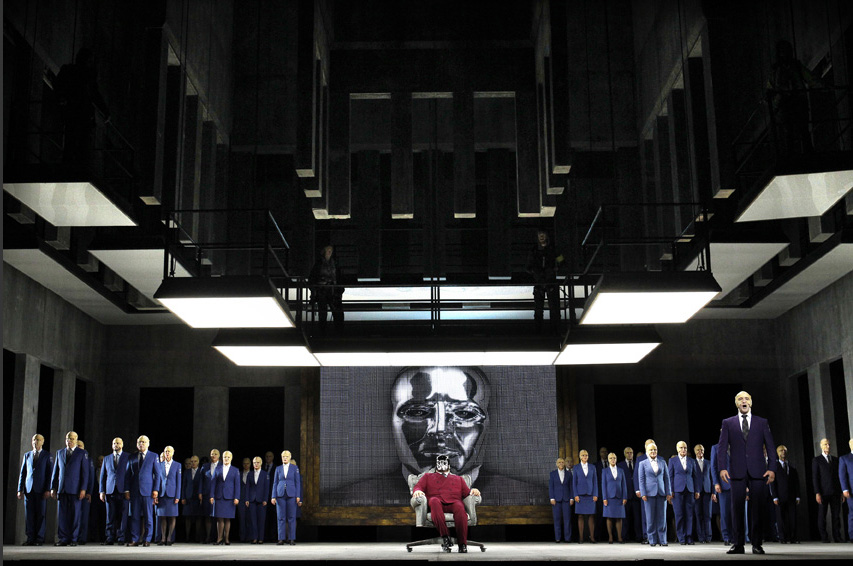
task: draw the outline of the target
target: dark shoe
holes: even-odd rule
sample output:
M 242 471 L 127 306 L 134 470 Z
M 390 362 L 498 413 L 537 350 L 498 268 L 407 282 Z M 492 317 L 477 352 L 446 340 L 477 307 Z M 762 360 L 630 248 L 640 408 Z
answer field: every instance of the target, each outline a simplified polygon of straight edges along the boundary
M 145 547 L 150 547 L 150 542 L 146 541 L 144 542 L 143 542 L 142 546 Z
M 59 547 L 68 546 L 68 543 L 66 542 L 61 541 L 55 543 L 54 546 Z
M 467 553 L 467 545 L 463 544 L 459 544 L 458 547 L 458 552 L 461 553 Z
M 224 543 L 225 545 L 229 545 L 230 547 L 230 541 L 226 540 Z
M 159 546 L 165 546 L 166 544 L 166 542 L 161 540 L 161 541 L 156 543 L 158 547 Z
M 626 541 L 624 540 L 619 540 L 618 543 L 621 544 L 625 544 Z
M 83 546 L 87 544 L 85 541 L 78 541 L 77 545 Z
M 441 544 L 443 552 L 451 552 L 452 546 L 452 542 L 449 536 L 442 536 L 442 544 Z
M 687 545 L 693 545 L 695 544 L 693 540 L 692 539 L 688 539 L 687 541 Z
M 687 545 L 687 542 L 686 541 L 682 541 L 681 543 L 680 541 L 680 545 Z
M 33 546 L 34 544 L 33 542 L 29 541 L 24 541 L 26 542 L 22 543 L 22 546 Z M 558 540 L 557 542 L 559 542 Z
M 741 545 L 734 544 L 726 553 L 727 554 L 745 554 L 744 547 Z
M 166 544 L 166 546 L 172 546 L 173 544 L 173 542 L 172 541 L 168 541 L 164 544 Z
M 661 543 L 660 546 L 665 547 L 669 546 L 668 545 L 668 543 Z
M 613 544 L 613 540 L 611 539 L 609 539 L 608 542 L 608 544 Z
M 765 553 L 761 545 L 754 545 L 752 548 L 752 553 L 755 554 L 760 555 L 764 555 Z
M 647 539 L 645 539 L 641 541 L 641 544 L 648 545 L 649 543 Z
M 279 545 L 284 545 L 284 541 L 282 540 L 278 540 L 276 544 Z
M 556 540 L 555 543 L 560 543 L 561 541 L 560 540 Z M 26 543 L 25 544 L 26 546 Z
M 43 542 L 42 541 L 38 541 L 34 543 L 35 546 L 39 546 L 39 547 L 43 545 Z
M 130 542 L 126 543 L 126 546 L 131 547 L 135 547 L 139 546 L 139 543 L 135 542 Z
M 68 546 L 75 547 L 79 545 L 75 542 L 71 542 Z
M 295 540 L 293 539 L 292 538 L 289 542 L 290 546 L 295 546 Z
M 649 547 L 653 547 L 657 546 L 656 543 L 649 543 Z

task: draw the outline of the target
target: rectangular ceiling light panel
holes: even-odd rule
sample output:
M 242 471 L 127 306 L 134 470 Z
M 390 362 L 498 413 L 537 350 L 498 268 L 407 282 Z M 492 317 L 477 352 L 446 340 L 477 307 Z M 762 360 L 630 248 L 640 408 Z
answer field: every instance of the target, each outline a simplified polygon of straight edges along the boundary
M 322 366 L 388 366 L 392 367 L 416 365 L 473 365 L 477 366 L 490 365 L 521 365 L 525 366 L 542 365 L 551 365 L 554 361 L 557 351 L 497 352 L 469 351 L 471 352 L 336 352 L 314 353 Z
M 67 183 L 3 183 L 4 190 L 33 210 L 53 226 L 87 227 L 110 226 L 137 226 L 134 222 L 100 191 L 89 182 L 69 182 Z
M 568 344 L 553 363 L 557 365 L 619 364 L 632 364 L 640 361 L 660 344 L 659 342 L 651 342 L 647 343 L 622 343 L 600 344 Z
M 294 326 L 292 322 L 273 297 L 206 297 L 204 298 L 188 298 L 158 299 L 163 305 L 193 328 L 253 328 L 257 327 L 278 328 L 289 328 Z
M 816 173 L 775 176 L 765 188 L 735 221 L 742 222 L 816 216 L 823 215 L 853 188 L 853 170 L 843 170 Z
M 315 367 L 320 365 L 316 358 L 311 354 L 305 346 L 213 346 L 220 352 L 227 357 L 238 366 L 284 366 Z

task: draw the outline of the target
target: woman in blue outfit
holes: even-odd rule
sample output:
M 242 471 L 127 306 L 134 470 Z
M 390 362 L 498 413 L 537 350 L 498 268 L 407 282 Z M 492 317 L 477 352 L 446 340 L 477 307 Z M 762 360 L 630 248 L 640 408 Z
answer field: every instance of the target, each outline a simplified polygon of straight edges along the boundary
M 624 543 L 622 536 L 622 519 L 626 517 L 625 508 L 627 501 L 627 482 L 624 471 L 617 467 L 617 458 L 615 453 L 609 453 L 608 458 L 609 466 L 602 471 L 602 483 L 603 515 L 606 519 L 609 545 L 613 543 L 613 536 L 612 531 L 614 521 L 616 524 L 616 531 L 619 543 Z
M 230 545 L 230 524 L 235 515 L 236 507 L 239 503 L 240 491 L 240 471 L 231 465 L 232 455 L 230 451 L 225 451 L 222 455 L 222 465 L 216 467 L 211 483 L 210 502 L 213 507 L 213 515 L 217 522 L 217 540 L 215 544 L 219 545 L 223 544 Z
M 174 449 L 168 445 L 164 450 L 164 461 L 159 463 L 161 481 L 156 511 L 159 520 L 160 538 L 158 545 L 172 546 L 172 539 L 178 514 L 178 504 L 181 498 L 182 476 L 182 465 L 173 461 Z
M 585 517 L 588 526 L 587 532 L 592 543 L 596 543 L 594 530 L 595 510 L 595 504 L 598 499 L 598 480 L 595 466 L 588 463 L 589 456 L 587 450 L 581 450 L 579 454 L 581 463 L 574 467 L 572 471 L 573 492 L 575 496 L 575 513 L 578 517 L 578 526 L 579 544 L 584 542 L 583 524 Z

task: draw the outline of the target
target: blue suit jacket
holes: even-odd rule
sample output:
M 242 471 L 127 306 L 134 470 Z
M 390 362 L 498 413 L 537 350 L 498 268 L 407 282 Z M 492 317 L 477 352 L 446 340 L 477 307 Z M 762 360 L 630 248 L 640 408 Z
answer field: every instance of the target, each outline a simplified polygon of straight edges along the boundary
M 842 487 L 842 491 L 849 491 L 853 490 L 853 452 L 839 458 L 839 479 Z
M 298 468 L 294 464 L 289 465 L 288 477 L 284 478 L 284 465 L 278 466 L 275 470 L 272 491 L 272 498 L 291 497 L 301 497 L 301 476 Z
M 720 485 L 722 491 L 729 491 L 731 487 L 730 483 L 722 482 L 719 475 L 719 470 L 718 461 L 716 456 L 718 451 L 718 446 L 714 445 L 711 449 L 711 480 L 714 485 Z
M 549 498 L 559 502 L 562 501 L 569 501 L 573 499 L 572 484 L 572 473 L 567 467 L 564 471 L 564 480 L 561 484 L 558 470 L 554 470 L 550 472 L 549 483 Z
M 656 475 L 648 458 L 644 460 L 638 465 L 639 485 L 641 496 L 666 496 L 672 494 L 671 483 L 667 466 L 663 460 L 658 457 L 658 471 Z
M 625 470 L 621 469 L 617 463 L 617 479 L 613 478 L 612 473 L 609 467 L 602 472 L 602 499 L 609 500 L 628 500 L 628 491 Z
M 710 493 L 714 492 L 713 485 L 711 479 L 711 462 L 707 459 L 703 459 L 703 469 L 701 471 L 698 460 L 694 460 L 694 469 L 693 484 L 696 491 L 702 493 Z
M 687 455 L 686 460 L 686 471 L 682 466 L 678 456 L 674 456 L 669 461 L 668 466 L 673 493 L 680 493 L 686 490 L 692 493 L 698 492 L 694 487 L 695 460 Z
M 210 498 L 227 500 L 240 499 L 241 489 L 240 470 L 236 467 L 232 465 L 228 471 L 227 476 L 223 475 L 224 465 L 218 464 L 215 469 L 214 474 L 212 478 L 209 495 Z
M 94 461 L 89 457 L 87 451 L 87 459 L 89 463 L 89 471 L 87 487 L 87 494 L 92 494 L 95 490 L 95 472 Z
M 259 473 L 257 483 L 255 481 L 254 474 L 254 470 L 250 470 L 246 483 L 246 495 L 245 500 L 250 502 L 261 503 L 267 500 L 269 492 L 269 476 L 264 470 L 260 470 Z
M 198 495 L 202 493 L 202 480 L 204 476 L 204 471 L 199 467 L 196 471 L 195 478 L 192 477 L 192 470 L 188 470 L 182 471 L 183 484 L 182 487 L 182 498 L 188 500 L 188 504 L 191 501 L 198 503 Z
M 129 457 L 125 480 L 125 491 L 130 492 L 131 497 L 140 496 L 151 497 L 153 491 L 158 491 L 160 487 L 160 468 L 159 455 L 154 453 L 152 450 L 148 450 L 141 466 L 139 464 L 139 453 L 135 453 Z
M 767 470 L 775 473 L 777 466 L 776 449 L 767 420 L 752 414 L 748 439 L 744 442 L 741 429 L 741 419 L 739 415 L 722 420 L 722 428 L 718 445 L 718 471 L 727 470 L 732 479 L 740 480 L 748 478 L 760 479 Z M 766 447 L 769 460 L 765 461 L 764 451 Z
M 158 490 L 158 496 L 170 499 L 181 499 L 182 477 L 182 464 L 173 460 L 168 475 L 166 473 L 165 462 L 158 462 L 160 478 L 160 486 Z
M 627 499 L 636 499 L 636 484 L 635 479 L 637 464 L 634 462 L 633 470 L 629 471 L 627 463 L 625 460 L 617 463 L 617 467 L 623 470 L 625 476 L 628 495 Z
M 78 448 L 73 451 L 70 458 L 66 463 L 66 448 L 62 448 L 56 453 L 51 481 L 51 489 L 58 493 L 79 494 L 80 491 L 85 491 L 89 484 L 89 475 L 90 467 L 86 451 Z
M 640 463 L 648 458 L 644 453 L 635 458 L 634 467 L 633 480 L 634 486 L 634 490 L 635 494 L 640 491 L 639 475 L 639 471 Z
M 597 470 L 596 465 L 588 464 L 588 473 L 585 477 L 581 464 L 579 464 L 573 467 L 572 480 L 572 488 L 575 496 L 590 496 L 599 497 L 599 483 L 597 475 Z
M 42 494 L 51 490 L 50 482 L 53 465 L 52 455 L 48 450 L 42 449 L 38 462 L 33 464 L 34 452 L 30 451 L 24 454 L 20 474 L 17 491 L 24 494 L 33 493 Z
M 125 482 L 130 454 L 122 450 L 117 467 L 114 461 L 113 453 L 104 456 L 99 484 L 99 492 L 107 494 L 122 493 L 126 491 L 125 486 Z

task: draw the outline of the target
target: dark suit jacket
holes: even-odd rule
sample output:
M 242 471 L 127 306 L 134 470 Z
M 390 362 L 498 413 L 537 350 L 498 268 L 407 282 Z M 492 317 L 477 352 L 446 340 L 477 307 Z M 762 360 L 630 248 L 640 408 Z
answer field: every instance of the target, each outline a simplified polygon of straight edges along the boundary
M 99 492 L 107 494 L 120 493 L 125 493 L 125 482 L 130 454 L 122 450 L 117 467 L 114 461 L 113 453 L 104 456 L 99 484 Z
M 212 479 L 209 497 L 216 499 L 220 499 L 231 500 L 240 498 L 241 485 L 240 476 L 240 470 L 236 467 L 231 465 L 226 477 L 223 474 L 223 465 L 219 464 L 216 468 Z
M 740 480 L 745 478 L 760 479 L 767 470 L 776 472 L 777 460 L 773 438 L 767 420 L 752 414 L 748 439 L 744 441 L 741 429 L 741 416 L 737 415 L 723 420 L 717 455 L 719 465 L 718 471 L 726 470 L 732 479 Z M 765 461 L 764 451 L 766 446 L 769 460 Z
M 679 456 L 675 456 L 670 458 L 668 466 L 673 493 L 680 493 L 686 490 L 692 493 L 698 492 L 694 485 L 695 461 L 689 456 L 686 457 L 686 470 L 682 467 Z
M 695 492 L 703 493 L 711 493 L 715 491 L 711 479 L 711 464 L 709 460 L 703 458 L 703 468 L 701 471 L 698 460 L 694 460 L 694 475 L 693 479 Z
M 825 457 L 822 454 L 815 457 L 812 463 L 813 485 L 814 492 L 822 496 L 841 495 L 841 488 L 839 476 L 839 460 L 837 457 L 830 455 L 830 462 L 827 462 Z
M 584 475 L 582 465 L 578 464 L 573 468 L 572 479 L 573 483 L 572 488 L 575 496 L 591 496 L 598 497 L 600 492 L 599 489 L 600 485 L 599 483 L 597 466 L 593 465 L 588 465 L 588 472 L 586 476 Z
M 602 472 L 602 500 L 627 500 L 628 496 L 625 470 L 620 469 L 617 464 L 617 479 L 613 478 L 612 473 L 609 467 Z
M 246 493 L 245 500 L 250 502 L 261 503 L 268 500 L 269 493 L 269 477 L 265 471 L 261 469 L 259 472 L 257 482 L 254 480 L 254 469 L 249 471 L 246 483 Z
M 853 453 L 841 457 L 839 460 L 839 478 L 841 485 L 843 491 L 849 491 L 853 489 Z
M 130 493 L 132 497 L 140 496 L 151 497 L 153 491 L 159 490 L 160 486 L 160 468 L 159 455 L 154 453 L 152 450 L 148 450 L 141 466 L 139 464 L 139 453 L 137 452 L 129 457 L 125 480 L 125 491 Z
M 617 466 L 625 472 L 626 485 L 628 492 L 627 500 L 636 499 L 635 474 L 637 465 L 634 461 L 633 470 L 629 470 L 627 461 L 622 461 L 617 463 Z
M 159 497 L 165 497 L 169 499 L 181 499 L 182 477 L 182 466 L 179 462 L 173 461 L 167 477 L 165 469 L 165 462 L 158 462 L 160 470 L 160 487 L 158 490 Z
M 770 484 L 770 491 L 772 499 L 778 499 L 781 505 L 790 501 L 796 501 L 800 496 L 798 473 L 796 469 L 791 465 L 789 461 L 786 461 L 784 471 L 780 462 L 776 476 L 775 481 Z
M 92 494 L 95 490 L 95 472 L 94 461 L 89 457 L 88 452 L 86 457 L 88 461 L 89 469 L 88 481 L 86 490 L 88 495 Z
M 73 451 L 70 459 L 66 462 L 67 448 L 61 448 L 56 454 L 51 481 L 51 489 L 58 493 L 79 494 L 80 491 L 85 491 L 89 484 L 89 475 L 90 467 L 86 451 L 78 448 Z
M 272 498 L 293 497 L 301 497 L 301 478 L 299 470 L 297 466 L 290 464 L 289 467 L 288 475 L 285 479 L 284 472 L 284 465 L 278 466 L 275 470 L 272 491 Z
M 51 474 L 53 466 L 52 454 L 47 449 L 42 449 L 37 463 L 33 464 L 34 452 L 30 451 L 24 454 L 20 471 L 20 475 L 17 490 L 23 494 L 34 493 L 44 493 L 50 491 Z
M 549 500 L 552 499 L 559 502 L 564 501 L 569 501 L 573 499 L 572 484 L 572 472 L 566 468 L 564 471 L 564 481 L 560 483 L 559 473 L 556 469 L 550 472 L 549 483 Z
M 634 489 L 635 497 L 636 493 L 640 491 L 639 474 L 639 467 L 640 463 L 648 458 L 645 454 L 643 454 L 636 457 L 634 463 L 633 481 Z
M 714 445 L 711 449 L 711 480 L 714 485 L 720 485 L 722 491 L 729 491 L 732 485 L 728 482 L 722 482 L 719 475 L 719 467 L 716 455 L 718 451 L 718 446 Z

